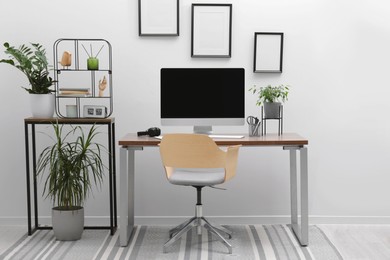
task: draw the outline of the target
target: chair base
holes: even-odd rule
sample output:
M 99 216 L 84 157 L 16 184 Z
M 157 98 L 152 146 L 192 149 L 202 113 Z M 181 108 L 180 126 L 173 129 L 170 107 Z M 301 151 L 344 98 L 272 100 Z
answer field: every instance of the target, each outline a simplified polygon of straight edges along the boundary
M 179 225 L 169 231 L 169 235 L 170 239 L 164 244 L 163 248 L 163 252 L 166 253 L 168 248 L 182 237 L 186 233 L 191 229 L 196 228 L 198 235 L 201 235 L 202 227 L 203 227 L 208 231 L 215 236 L 215 238 L 224 244 L 227 248 L 230 254 L 232 254 L 232 248 L 231 244 L 227 241 L 223 235 L 227 236 L 229 240 L 232 236 L 232 232 L 225 228 L 221 226 L 211 225 L 207 219 L 202 216 L 202 205 L 196 205 L 196 216 L 195 216 Z

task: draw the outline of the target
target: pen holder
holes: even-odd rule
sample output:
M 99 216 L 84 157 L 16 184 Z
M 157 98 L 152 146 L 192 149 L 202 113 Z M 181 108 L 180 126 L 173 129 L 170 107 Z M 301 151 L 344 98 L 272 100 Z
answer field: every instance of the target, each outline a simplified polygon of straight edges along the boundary
M 261 122 L 256 123 L 258 124 L 248 124 L 249 130 L 249 136 L 260 136 L 260 131 L 261 127 L 260 126 Z

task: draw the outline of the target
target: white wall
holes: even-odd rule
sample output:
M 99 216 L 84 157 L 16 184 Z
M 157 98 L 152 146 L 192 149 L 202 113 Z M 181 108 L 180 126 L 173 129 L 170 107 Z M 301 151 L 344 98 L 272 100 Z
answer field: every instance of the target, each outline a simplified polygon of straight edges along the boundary
M 390 181 L 390 164 L 388 149 L 390 145 L 390 124 L 388 118 L 390 89 L 388 76 L 390 52 L 389 3 L 383 0 L 366 1 L 292 0 L 259 1 L 255 0 L 180 1 L 180 37 L 138 37 L 137 1 L 75 0 L 62 1 L 44 0 L 0 1 L 1 41 L 17 45 L 28 42 L 41 42 L 52 58 L 52 44 L 59 38 L 105 38 L 113 45 L 114 109 L 118 139 L 127 133 L 144 130 L 152 126 L 159 126 L 159 68 L 165 67 L 246 67 L 246 81 L 248 90 L 252 85 L 287 84 L 292 86 L 289 100 L 285 105 L 285 132 L 297 132 L 309 139 L 309 211 L 313 222 L 341 222 L 346 215 L 348 221 L 390 223 L 389 185 Z M 289 216 L 288 153 L 279 149 L 242 148 L 236 178 L 226 185 L 227 191 L 206 189 L 204 193 L 205 214 L 213 216 Z M 0 144 L 0 217 L 3 222 L 20 220 L 25 223 L 26 201 L 23 118 L 30 116 L 27 93 L 18 86 L 28 84 L 22 74 L 10 66 L 0 64 L 2 92 L 0 96 L 1 121 Z M 136 215 L 140 217 L 179 216 L 192 215 L 195 198 L 195 190 L 183 187 L 174 187 L 165 180 L 156 149 L 147 148 L 136 154 Z M 228 59 L 190 58 L 190 7 L 193 2 L 233 3 L 233 30 L 232 57 Z M 268 74 L 252 73 L 254 32 L 285 32 L 284 69 L 282 74 Z M 106 189 L 88 201 L 88 216 L 107 216 L 107 207 L 101 209 L 102 204 L 106 205 Z M 255 104 L 255 97 L 247 92 L 246 115 L 260 114 Z M 215 127 L 216 132 L 247 132 L 246 126 L 238 127 Z M 162 127 L 163 132 L 181 131 L 190 133 L 191 127 Z M 49 215 L 45 207 L 42 215 Z M 268 219 L 254 218 L 260 222 Z M 7 57 L 0 51 L 0 58 Z M 190 93 L 183 84 L 183 91 Z

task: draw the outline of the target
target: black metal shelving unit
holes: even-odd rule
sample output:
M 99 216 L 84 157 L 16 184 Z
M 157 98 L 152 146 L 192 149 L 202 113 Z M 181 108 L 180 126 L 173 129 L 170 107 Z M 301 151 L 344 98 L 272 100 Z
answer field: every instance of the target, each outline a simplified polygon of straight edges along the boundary
M 63 38 L 55 41 L 53 46 L 54 52 L 54 70 L 56 110 L 57 117 L 66 118 L 65 107 L 67 104 L 76 105 L 77 111 L 77 118 L 83 118 L 83 106 L 88 105 L 105 106 L 107 110 L 104 118 L 110 117 L 113 112 L 113 93 L 112 60 L 112 48 L 110 43 L 104 39 L 77 39 Z M 98 58 L 99 60 L 99 69 L 90 71 L 87 67 L 87 61 L 88 55 L 87 50 L 92 52 L 93 47 L 96 51 L 101 48 Z M 61 95 L 60 88 L 76 89 L 81 87 L 90 89 L 90 94 L 86 95 Z M 60 63 L 61 58 L 64 51 L 69 51 L 72 55 L 71 59 L 72 63 L 69 67 L 63 67 Z M 101 76 L 106 76 L 107 84 L 104 96 L 98 96 L 99 88 L 98 83 Z M 82 82 L 76 78 L 81 77 L 88 76 L 88 82 Z M 68 82 L 73 79 L 72 83 Z

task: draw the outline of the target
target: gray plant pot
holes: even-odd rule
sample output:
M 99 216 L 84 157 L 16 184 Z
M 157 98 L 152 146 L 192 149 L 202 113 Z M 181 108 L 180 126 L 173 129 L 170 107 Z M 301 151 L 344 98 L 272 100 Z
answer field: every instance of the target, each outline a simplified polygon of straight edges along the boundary
M 264 115 L 266 119 L 276 119 L 280 117 L 280 108 L 282 104 L 279 102 L 264 102 Z
M 54 234 L 57 240 L 68 241 L 78 240 L 81 238 L 84 227 L 84 207 L 77 207 L 77 209 L 71 210 L 62 210 L 55 206 L 52 210 L 52 222 Z

